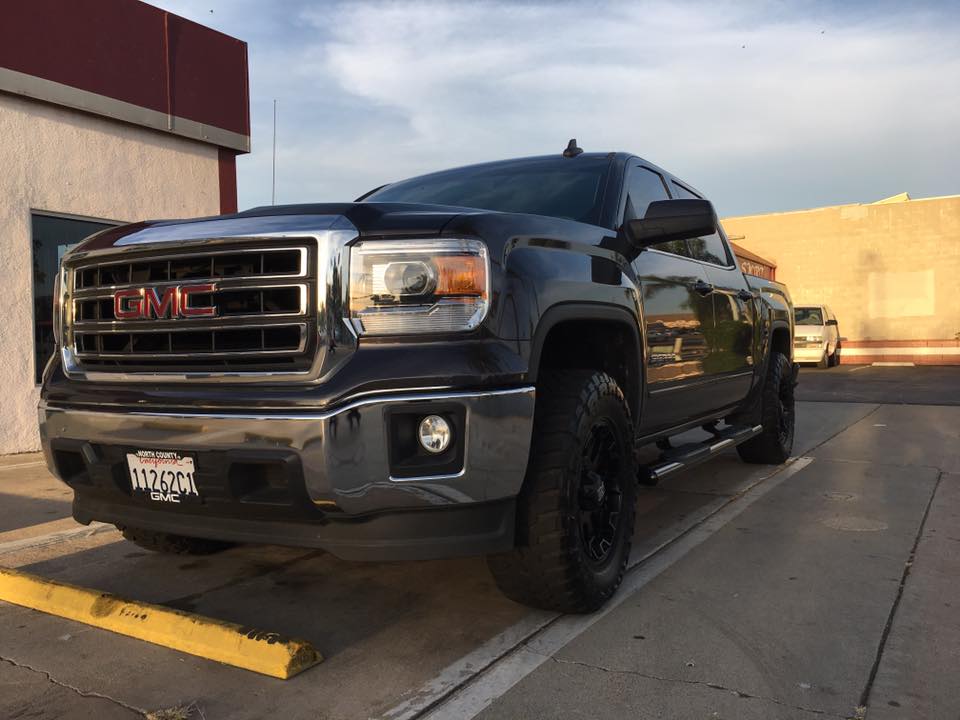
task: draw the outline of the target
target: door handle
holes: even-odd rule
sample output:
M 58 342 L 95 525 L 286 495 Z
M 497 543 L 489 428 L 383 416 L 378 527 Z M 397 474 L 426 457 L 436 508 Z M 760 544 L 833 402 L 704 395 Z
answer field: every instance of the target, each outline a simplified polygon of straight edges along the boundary
M 702 296 L 708 295 L 714 291 L 714 285 L 698 279 L 691 287 L 692 290 Z
M 741 301 L 748 302 L 754 300 L 757 296 L 755 293 L 745 289 L 738 290 L 737 296 Z

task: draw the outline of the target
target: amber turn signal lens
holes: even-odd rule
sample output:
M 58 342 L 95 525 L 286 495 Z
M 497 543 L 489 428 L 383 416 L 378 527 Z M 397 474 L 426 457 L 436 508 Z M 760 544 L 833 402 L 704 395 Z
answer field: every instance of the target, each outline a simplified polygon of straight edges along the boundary
M 443 238 L 439 239 L 379 240 L 362 241 L 351 246 L 349 303 L 351 324 L 358 335 L 380 336 L 426 334 L 434 335 L 475 330 L 482 322 L 488 312 L 490 275 L 487 249 L 482 241 L 472 238 Z
M 437 296 L 464 296 L 486 298 L 486 290 L 485 263 L 483 258 L 475 255 L 452 255 L 435 257 L 433 261 L 437 269 L 437 286 L 435 292 Z

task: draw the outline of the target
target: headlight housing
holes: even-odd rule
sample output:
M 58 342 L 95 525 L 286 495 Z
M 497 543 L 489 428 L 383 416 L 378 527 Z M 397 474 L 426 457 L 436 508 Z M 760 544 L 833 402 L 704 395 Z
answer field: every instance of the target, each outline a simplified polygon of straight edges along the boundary
M 486 247 L 481 241 L 469 239 L 438 239 L 431 240 L 363 241 L 351 247 L 350 270 L 350 318 L 355 330 L 361 335 L 399 335 L 462 332 L 475 329 L 483 321 L 489 306 L 490 286 L 489 260 Z

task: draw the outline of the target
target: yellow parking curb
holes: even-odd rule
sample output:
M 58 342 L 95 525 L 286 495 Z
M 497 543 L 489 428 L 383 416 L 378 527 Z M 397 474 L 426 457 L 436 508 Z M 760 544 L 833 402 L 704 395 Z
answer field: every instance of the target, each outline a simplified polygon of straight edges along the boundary
M 151 604 L 126 600 L 110 594 L 42 578 L 15 570 L 0 568 L 0 600 L 59 616 L 180 651 L 282 679 L 287 679 L 322 661 L 322 655 L 308 642 Z

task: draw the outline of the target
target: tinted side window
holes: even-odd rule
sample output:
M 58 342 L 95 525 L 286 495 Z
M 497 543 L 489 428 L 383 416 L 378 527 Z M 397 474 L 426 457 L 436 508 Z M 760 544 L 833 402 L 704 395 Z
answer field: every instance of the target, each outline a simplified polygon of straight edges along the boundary
M 624 222 L 635 219 L 640 219 L 644 217 L 648 206 L 653 201 L 670 199 L 661 174 L 640 165 L 631 168 L 627 183 L 627 196 L 624 211 Z M 686 241 L 680 240 L 661 243 L 654 245 L 654 249 L 675 254 L 690 257 Z
M 717 231 L 711 235 L 692 239 L 687 241 L 695 258 L 707 262 L 723 266 L 730 266 L 732 263 L 724 243 Z M 681 199 L 701 199 L 703 198 L 675 182 L 671 182 L 674 197 Z
M 634 166 L 631 170 L 628 178 L 627 197 L 624 212 L 624 221 L 643 218 L 651 201 L 670 199 L 662 178 L 659 174 L 647 168 L 640 166 Z

